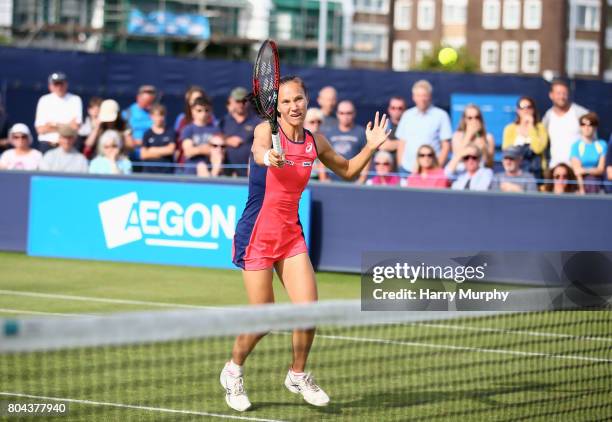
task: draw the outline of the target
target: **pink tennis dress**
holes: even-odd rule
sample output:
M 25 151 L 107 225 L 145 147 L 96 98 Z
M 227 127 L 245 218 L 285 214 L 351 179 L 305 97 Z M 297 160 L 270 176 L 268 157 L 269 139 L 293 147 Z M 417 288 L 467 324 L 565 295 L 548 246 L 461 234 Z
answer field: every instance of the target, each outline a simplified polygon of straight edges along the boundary
M 298 215 L 299 200 L 308 182 L 317 154 L 316 144 L 312 134 L 304 129 L 304 142 L 292 142 L 279 128 L 279 134 L 286 161 L 282 168 L 259 166 L 251 155 L 249 182 L 249 195 L 245 209 L 237 225 L 233 243 L 233 263 L 244 270 L 258 270 L 272 268 L 274 262 L 306 252 L 307 248 L 301 224 Z

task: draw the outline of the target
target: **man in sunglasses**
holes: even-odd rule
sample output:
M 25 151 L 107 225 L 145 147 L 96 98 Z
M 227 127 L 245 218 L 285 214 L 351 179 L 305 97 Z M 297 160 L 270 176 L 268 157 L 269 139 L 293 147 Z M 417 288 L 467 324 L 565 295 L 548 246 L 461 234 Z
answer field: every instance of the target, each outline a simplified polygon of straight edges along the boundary
M 455 190 L 464 190 L 487 191 L 490 189 L 493 177 L 493 173 L 491 169 L 485 167 L 481 167 L 481 162 L 482 152 L 476 145 L 469 145 L 465 147 L 462 155 L 455 154 L 445 169 L 445 174 L 450 178 L 454 178 L 451 188 Z M 459 161 L 462 161 L 464 170 L 460 172 L 456 172 Z
M 532 174 L 521 170 L 521 163 L 523 155 L 522 149 L 518 147 L 512 147 L 503 151 L 503 164 L 504 172 L 495 174 L 492 185 L 492 190 L 506 192 L 537 192 L 537 186 L 535 178 Z

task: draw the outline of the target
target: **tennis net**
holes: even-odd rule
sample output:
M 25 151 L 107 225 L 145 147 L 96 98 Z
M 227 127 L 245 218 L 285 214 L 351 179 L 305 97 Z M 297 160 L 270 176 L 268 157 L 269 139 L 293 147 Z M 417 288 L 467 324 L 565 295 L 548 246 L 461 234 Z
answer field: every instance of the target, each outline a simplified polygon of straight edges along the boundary
M 599 420 L 612 419 L 612 315 L 609 310 L 573 310 L 533 312 L 363 312 L 358 301 L 337 301 L 303 305 L 268 305 L 255 307 L 128 313 L 103 316 L 84 316 L 1 320 L 3 333 L 0 344 L 0 397 L 5 415 L 10 403 L 65 403 L 67 410 L 58 420 L 183 420 L 206 419 L 281 420 L 374 420 L 378 421 L 463 420 Z M 315 408 L 284 389 L 283 381 L 291 361 L 290 330 L 317 326 L 317 333 L 307 368 L 332 399 L 327 407 Z M 270 332 L 255 349 L 245 365 L 245 384 L 253 409 L 240 414 L 227 408 L 218 375 L 230 355 L 235 334 Z

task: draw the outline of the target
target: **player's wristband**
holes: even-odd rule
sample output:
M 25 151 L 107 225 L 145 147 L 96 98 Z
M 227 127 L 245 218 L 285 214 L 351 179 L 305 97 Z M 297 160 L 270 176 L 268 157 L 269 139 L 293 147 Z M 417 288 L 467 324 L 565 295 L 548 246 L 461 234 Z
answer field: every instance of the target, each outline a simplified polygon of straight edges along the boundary
M 269 167 L 271 164 L 269 156 L 271 151 L 271 149 L 269 150 L 267 150 L 264 155 L 263 160 L 265 166 Z

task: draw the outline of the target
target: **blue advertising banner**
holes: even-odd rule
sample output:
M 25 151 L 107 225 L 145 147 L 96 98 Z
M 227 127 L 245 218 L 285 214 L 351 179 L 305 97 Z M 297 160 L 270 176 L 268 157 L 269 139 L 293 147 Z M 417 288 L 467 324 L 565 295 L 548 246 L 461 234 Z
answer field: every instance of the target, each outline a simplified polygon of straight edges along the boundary
M 132 9 L 130 13 L 127 27 L 128 33 L 139 35 L 158 36 L 162 35 L 191 37 L 206 40 L 210 39 L 210 26 L 208 18 L 202 15 L 185 13 L 181 14 L 177 14 L 165 11 L 154 11 L 149 13 L 145 13 L 137 9 Z
M 198 183 L 171 183 L 152 181 L 113 180 L 35 176 L 31 180 L 28 244 L 28 255 L 104 260 L 228 268 L 235 268 L 231 261 L 234 230 L 245 206 L 248 193 L 248 186 Z M 309 243 L 310 215 L 310 191 L 306 189 L 301 198 L 299 213 L 307 243 Z

